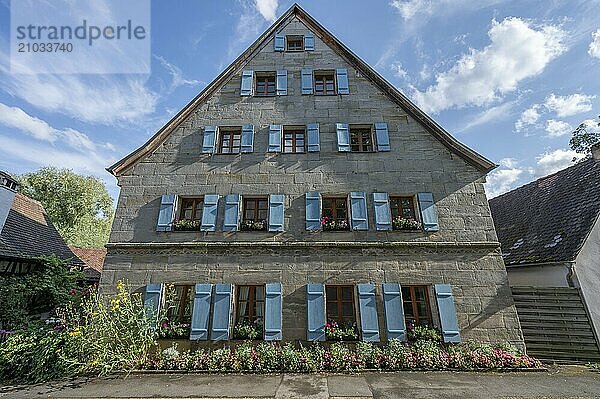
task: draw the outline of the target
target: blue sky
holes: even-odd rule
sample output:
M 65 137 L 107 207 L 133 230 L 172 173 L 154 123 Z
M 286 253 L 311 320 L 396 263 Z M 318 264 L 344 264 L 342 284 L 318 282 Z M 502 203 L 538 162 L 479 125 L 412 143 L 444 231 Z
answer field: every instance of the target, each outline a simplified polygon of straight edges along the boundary
M 570 133 L 580 122 L 595 120 L 600 112 L 600 1 L 400 0 L 362 1 L 299 0 L 299 4 L 355 52 L 427 112 L 459 140 L 500 165 L 488 178 L 487 195 L 493 196 L 569 165 L 574 155 L 568 148 Z M 115 198 L 118 193 L 116 182 L 104 169 L 142 144 L 204 87 L 294 2 L 284 0 L 180 1 L 151 1 L 151 74 L 69 75 L 16 75 L 9 72 L 10 9 L 8 0 L 0 0 L 0 169 L 17 174 L 35 170 L 44 165 L 66 167 L 102 178 Z

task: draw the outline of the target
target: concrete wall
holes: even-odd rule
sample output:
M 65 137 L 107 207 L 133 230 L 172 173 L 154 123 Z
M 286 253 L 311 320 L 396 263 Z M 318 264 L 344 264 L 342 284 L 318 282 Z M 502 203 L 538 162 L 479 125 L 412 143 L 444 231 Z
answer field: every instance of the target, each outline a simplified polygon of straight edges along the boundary
M 102 290 L 110 291 L 118 279 L 127 279 L 135 288 L 151 282 L 195 283 L 200 282 L 261 283 L 280 280 L 284 286 L 284 333 L 288 339 L 305 337 L 306 316 L 304 286 L 307 282 L 358 282 L 416 284 L 452 283 L 464 337 L 495 341 L 509 341 L 521 346 L 522 339 L 483 185 L 486 175 L 449 150 L 317 37 L 314 52 L 274 53 L 272 40 L 268 40 L 243 69 L 262 71 L 288 70 L 288 96 L 265 98 L 240 96 L 240 70 L 171 134 L 156 150 L 119 177 L 120 195 L 101 283 Z M 161 194 L 200 195 L 208 193 L 254 195 L 285 194 L 285 232 L 279 234 L 252 232 L 222 233 L 223 203 L 220 203 L 217 233 L 185 232 L 156 233 L 156 226 Z M 433 193 L 438 210 L 440 231 L 430 234 L 423 232 L 376 232 L 374 226 L 371 192 L 412 195 L 423 191 Z M 351 191 L 368 192 L 369 232 L 305 232 L 305 192 L 345 195 Z M 338 153 L 335 126 L 338 122 L 365 124 L 388 122 L 392 151 L 369 153 Z M 301 125 L 320 123 L 321 152 L 305 154 L 267 154 L 268 124 Z M 240 126 L 247 123 L 255 124 L 254 153 L 237 155 L 201 154 L 202 130 L 205 125 Z M 303 67 L 318 69 L 348 68 L 350 95 L 320 97 L 300 95 L 300 72 Z M 308 29 L 294 16 L 283 29 L 281 34 L 305 34 Z M 403 241 L 405 245 L 384 249 L 377 244 Z M 317 242 L 353 244 L 323 248 Z M 144 243 L 136 248 L 127 247 L 122 243 Z M 302 243 L 303 247 L 290 247 L 283 243 Z M 275 242 L 283 246 L 266 246 Z M 204 247 L 205 242 L 218 245 Z M 183 245 L 191 241 L 199 245 Z M 240 244 L 253 243 L 251 248 Z
M 576 259 L 575 266 L 575 272 L 587 307 L 590 314 L 597 337 L 600 337 L 600 218 L 597 220 L 580 252 Z

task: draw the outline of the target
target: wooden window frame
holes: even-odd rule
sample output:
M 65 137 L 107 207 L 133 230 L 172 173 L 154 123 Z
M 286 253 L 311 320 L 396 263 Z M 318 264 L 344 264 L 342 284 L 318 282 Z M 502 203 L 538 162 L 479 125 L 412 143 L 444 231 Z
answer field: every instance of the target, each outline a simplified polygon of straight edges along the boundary
M 255 311 L 255 306 L 256 302 L 262 302 L 262 307 L 263 311 L 262 320 L 263 330 L 264 328 L 265 311 L 266 293 L 266 289 L 265 285 L 257 284 L 253 285 L 236 285 L 236 313 L 235 324 L 241 323 L 239 310 L 240 308 L 240 292 L 241 288 L 249 287 L 248 299 L 243 301 L 247 303 L 248 315 L 247 321 L 250 323 L 254 323 L 257 317 L 254 313 Z M 264 292 L 262 301 L 256 301 L 256 288 L 262 288 Z
M 285 38 L 285 51 L 288 52 L 303 52 L 304 50 L 305 45 L 304 40 L 304 36 L 298 35 L 287 35 Z M 289 44 L 292 42 L 296 42 L 299 41 L 301 46 L 297 49 L 290 49 Z
M 228 155 L 235 155 L 241 152 L 242 127 L 220 127 L 218 134 L 219 140 L 218 153 Z M 229 143 L 225 148 L 224 144 L 226 136 L 228 136 Z M 234 142 L 237 140 L 240 144 L 234 146 Z M 226 148 L 230 151 L 227 152 L 222 151 Z M 236 136 L 238 137 L 236 140 Z
M 200 197 L 181 197 L 180 200 L 179 212 L 179 217 L 177 220 L 201 221 L 204 202 L 204 197 L 202 196 Z M 192 217 L 188 219 L 186 218 L 184 213 L 187 208 L 184 207 L 184 203 L 187 201 L 192 201 L 192 208 L 191 206 Z
M 375 144 L 374 139 L 373 130 L 371 126 L 354 125 L 350 125 L 349 130 L 350 152 L 359 153 L 368 153 L 375 152 Z M 354 146 L 353 141 L 355 135 L 358 139 L 358 149 L 353 149 Z M 366 132 L 368 132 L 368 138 L 364 137 Z M 370 144 L 364 143 L 368 140 L 370 140 Z M 366 148 L 370 145 L 370 149 Z
M 333 201 L 332 212 L 331 218 L 335 221 L 345 220 L 348 224 L 350 226 L 350 215 L 348 201 L 348 197 L 336 196 L 323 196 L 322 201 L 322 213 L 321 217 L 326 217 L 325 212 L 325 201 Z M 337 206 L 334 206 L 339 202 L 345 204 L 346 216 L 343 218 L 337 216 Z
M 254 222 L 263 221 L 267 221 L 268 219 L 269 202 L 268 197 L 258 196 L 254 197 L 242 197 L 242 222 L 246 222 L 249 221 Z M 250 219 L 246 218 L 247 203 L 253 202 L 255 207 L 253 209 L 254 213 L 254 218 Z M 263 219 L 258 218 L 258 211 L 265 210 L 266 212 L 266 217 Z M 264 201 L 266 204 L 266 208 L 259 208 L 258 206 L 261 201 Z
M 325 299 L 326 307 L 325 312 L 327 321 L 335 321 L 341 327 L 345 327 L 350 323 L 344 321 L 343 308 L 344 303 L 351 303 L 352 307 L 352 324 L 357 325 L 358 322 L 357 317 L 357 312 L 355 300 L 355 287 L 352 285 L 325 285 Z M 329 317 L 329 310 L 330 304 L 335 304 L 337 312 L 337 319 L 333 319 Z M 342 295 L 343 289 L 349 289 L 351 294 L 351 298 L 344 300 Z M 336 289 L 336 299 L 332 300 L 327 294 L 330 289 Z
M 390 203 L 390 208 L 392 220 L 399 216 L 403 218 L 418 221 L 416 203 L 415 196 L 411 195 L 390 195 L 389 199 Z M 412 206 L 410 210 L 412 213 L 412 217 L 404 217 L 404 207 L 402 207 L 402 200 L 406 200 L 406 199 L 410 200 Z M 393 206 L 393 201 L 397 201 L 400 203 L 400 207 Z M 394 211 L 398 212 L 395 216 Z
M 194 295 L 194 285 L 182 284 L 177 284 L 173 286 L 176 293 L 178 287 L 182 287 L 181 296 L 175 299 L 178 303 L 177 314 L 175 315 L 172 313 L 172 309 L 169 309 L 167 313 L 167 318 L 169 322 L 182 323 L 191 323 L 191 314 L 193 310 L 193 303 L 190 304 L 190 320 L 184 320 L 187 303 L 193 301 Z
M 255 72 L 254 92 L 254 96 L 261 97 L 272 97 L 276 96 L 277 88 L 277 72 L 268 71 L 266 72 Z M 259 91 L 259 82 L 264 82 L 264 88 L 261 93 L 261 91 Z M 272 93 L 269 92 L 269 84 L 272 84 L 273 89 Z
M 337 89 L 336 72 L 332 70 L 324 70 L 320 71 L 314 71 L 313 74 L 314 95 L 319 96 L 332 96 L 337 95 Z M 332 92 L 328 92 L 326 87 L 327 85 L 327 79 L 330 75 L 332 79 L 333 87 Z M 323 84 L 323 91 L 318 93 L 317 89 L 317 85 L 318 79 L 322 77 L 326 79 L 322 80 Z
M 410 321 L 414 321 L 414 325 L 425 325 L 433 326 L 433 317 L 431 308 L 430 297 L 429 293 L 430 287 L 426 285 L 404 285 L 406 286 L 401 286 L 401 290 L 409 289 L 410 293 L 410 302 L 412 307 L 413 317 L 411 318 L 408 317 L 405 312 L 404 316 L 407 326 Z M 426 316 L 419 315 L 418 310 L 418 305 L 419 301 L 416 300 L 415 290 L 419 288 L 424 290 L 425 294 Z M 409 302 L 403 292 L 402 298 L 403 300 L 403 309 L 405 304 Z M 427 323 L 422 323 L 422 321 L 427 321 Z
M 296 153 L 307 153 L 307 136 L 305 127 L 298 127 L 292 126 L 288 127 L 284 126 L 283 129 L 283 135 L 282 152 L 287 154 Z M 302 151 L 297 151 L 299 138 L 296 136 L 301 133 L 302 135 L 301 139 L 303 142 Z M 292 140 L 291 146 L 286 145 L 286 140 Z M 286 134 L 292 134 L 292 138 L 286 139 Z M 285 150 L 287 149 L 292 149 L 289 151 Z

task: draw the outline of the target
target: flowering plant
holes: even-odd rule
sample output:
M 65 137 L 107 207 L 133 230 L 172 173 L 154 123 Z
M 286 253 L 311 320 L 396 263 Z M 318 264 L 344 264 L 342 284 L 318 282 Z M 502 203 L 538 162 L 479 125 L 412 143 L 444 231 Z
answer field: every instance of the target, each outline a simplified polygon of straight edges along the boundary
M 177 231 L 198 231 L 200 228 L 200 221 L 196 220 L 192 220 L 183 219 L 175 221 L 174 226 L 174 230 Z
M 399 216 L 395 218 L 394 218 L 392 223 L 394 231 L 395 230 L 418 230 L 422 228 L 422 227 L 421 223 L 413 219 L 409 219 Z
M 263 331 L 262 320 L 256 319 L 253 323 L 246 321 L 242 321 L 238 322 L 234 328 L 234 339 L 246 339 L 253 340 L 258 339 L 263 337 Z
M 349 224 L 347 220 L 345 219 L 341 219 L 335 220 L 328 216 L 326 216 L 321 218 L 321 225 L 324 231 L 333 231 L 348 230 L 349 228 Z
M 433 327 L 425 325 L 415 325 L 413 321 L 407 324 L 407 334 L 408 340 L 412 342 L 417 341 L 434 341 L 441 342 L 442 336 L 439 330 Z
M 179 323 L 171 321 L 164 319 L 160 324 L 158 328 L 158 333 L 159 337 L 164 338 L 174 339 L 181 338 L 188 338 L 190 334 L 190 330 L 191 326 L 187 323 Z
M 337 322 L 333 321 L 329 321 L 329 322 L 325 324 L 325 332 L 327 339 L 333 341 L 354 340 L 358 340 L 358 334 L 355 323 L 349 324 L 345 327 L 339 326 Z
M 266 220 L 261 220 L 259 221 L 243 221 L 241 224 L 241 230 L 244 231 L 263 231 L 267 230 L 267 224 Z

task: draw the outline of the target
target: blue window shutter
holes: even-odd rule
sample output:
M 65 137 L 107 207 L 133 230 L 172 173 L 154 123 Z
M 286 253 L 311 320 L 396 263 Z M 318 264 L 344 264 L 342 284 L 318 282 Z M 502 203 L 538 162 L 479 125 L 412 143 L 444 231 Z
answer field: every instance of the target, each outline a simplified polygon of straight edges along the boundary
M 460 333 L 452 290 L 450 285 L 446 284 L 436 284 L 434 286 L 441 324 L 443 338 L 444 342 L 448 342 L 457 343 L 461 342 Z
M 382 285 L 385 316 L 387 336 L 388 340 L 395 339 L 402 341 L 406 341 L 407 337 L 406 332 L 406 327 L 404 315 L 401 287 L 398 283 L 383 283 Z
M 307 142 L 308 152 L 320 152 L 320 140 L 319 123 L 311 123 L 307 125 Z
M 308 68 L 305 68 L 301 70 L 302 95 L 303 94 L 313 94 L 313 76 L 312 69 Z
M 252 89 L 253 87 L 253 71 L 251 70 L 244 70 L 242 73 L 241 83 L 241 87 L 240 92 L 241 96 L 251 96 L 253 91 Z
M 269 204 L 268 227 L 268 232 L 284 232 L 284 195 L 280 194 L 271 194 L 269 197 Z
M 223 226 L 223 231 L 229 232 L 233 232 L 238 231 L 240 210 L 241 196 L 238 194 L 230 194 L 225 197 L 224 219 Z
M 155 330 L 157 323 L 157 319 L 159 315 L 161 302 L 162 288 L 162 284 L 158 283 L 159 284 L 148 284 L 145 289 L 144 306 L 146 314 L 146 318 L 150 320 L 151 328 Z
M 358 289 L 360 313 L 360 317 L 362 338 L 363 341 L 378 342 L 380 341 L 378 319 L 376 301 L 375 288 L 373 284 L 358 284 Z
M 312 231 L 321 230 L 321 197 L 320 193 L 316 192 L 310 192 L 305 194 L 306 202 L 306 230 Z
M 205 126 L 204 131 L 202 149 L 202 153 L 207 153 L 211 154 L 215 152 L 215 148 L 217 132 L 217 126 Z
M 277 95 L 281 96 L 283 95 L 287 95 L 287 83 L 288 77 L 287 70 L 279 70 L 277 72 L 276 87 Z
M 268 152 L 282 152 L 282 125 L 270 125 L 269 132 L 269 141 Z
M 308 34 L 304 35 L 304 50 L 307 51 L 314 51 L 315 49 L 315 39 L 313 34 Z
M 351 192 L 349 196 L 350 196 L 351 220 L 351 226 L 353 230 L 368 230 L 368 218 L 367 213 L 366 192 Z
M 175 212 L 176 196 L 174 195 L 163 195 L 161 198 L 161 203 L 160 205 L 156 231 L 171 231 Z
M 216 231 L 217 214 L 218 204 L 219 195 L 215 194 L 208 194 L 204 196 L 201 225 L 200 230 L 203 231 Z
M 338 152 L 349 152 L 350 150 L 349 124 L 344 123 L 337 123 L 336 126 L 338 146 Z
M 338 68 L 337 70 L 336 68 L 338 94 L 349 94 L 349 90 L 348 73 L 346 68 Z
M 387 123 L 375 123 L 375 128 L 377 141 L 377 145 L 378 151 L 390 151 L 390 147 L 388 127 Z
M 375 215 L 376 230 L 381 231 L 392 230 L 392 220 L 388 193 L 373 193 L 373 201 L 374 205 Z
M 212 284 L 196 284 L 195 286 L 192 312 L 190 336 L 190 340 L 208 340 L 208 331 L 210 311 L 212 288 Z
M 307 340 L 312 342 L 317 341 L 325 341 L 325 288 L 323 284 L 307 284 L 307 313 L 308 317 L 307 332 Z
M 210 336 L 211 340 L 229 340 L 230 321 L 232 290 L 232 284 L 215 284 L 214 296 L 213 311 L 211 332 Z
M 254 130 L 254 125 L 250 124 L 246 124 L 248 125 L 243 125 L 242 129 L 241 142 L 241 152 L 245 153 L 249 153 L 253 152 Z
M 274 39 L 274 50 L 277 51 L 284 51 L 285 45 L 285 36 L 281 35 L 276 35 Z
M 265 330 L 264 339 L 267 341 L 278 341 L 282 340 L 282 285 L 279 283 L 267 283 L 265 286 Z
M 418 197 L 419 207 L 421 212 L 422 220 L 425 231 L 434 232 L 439 230 L 437 210 L 433 197 L 433 193 L 424 192 L 418 193 Z

